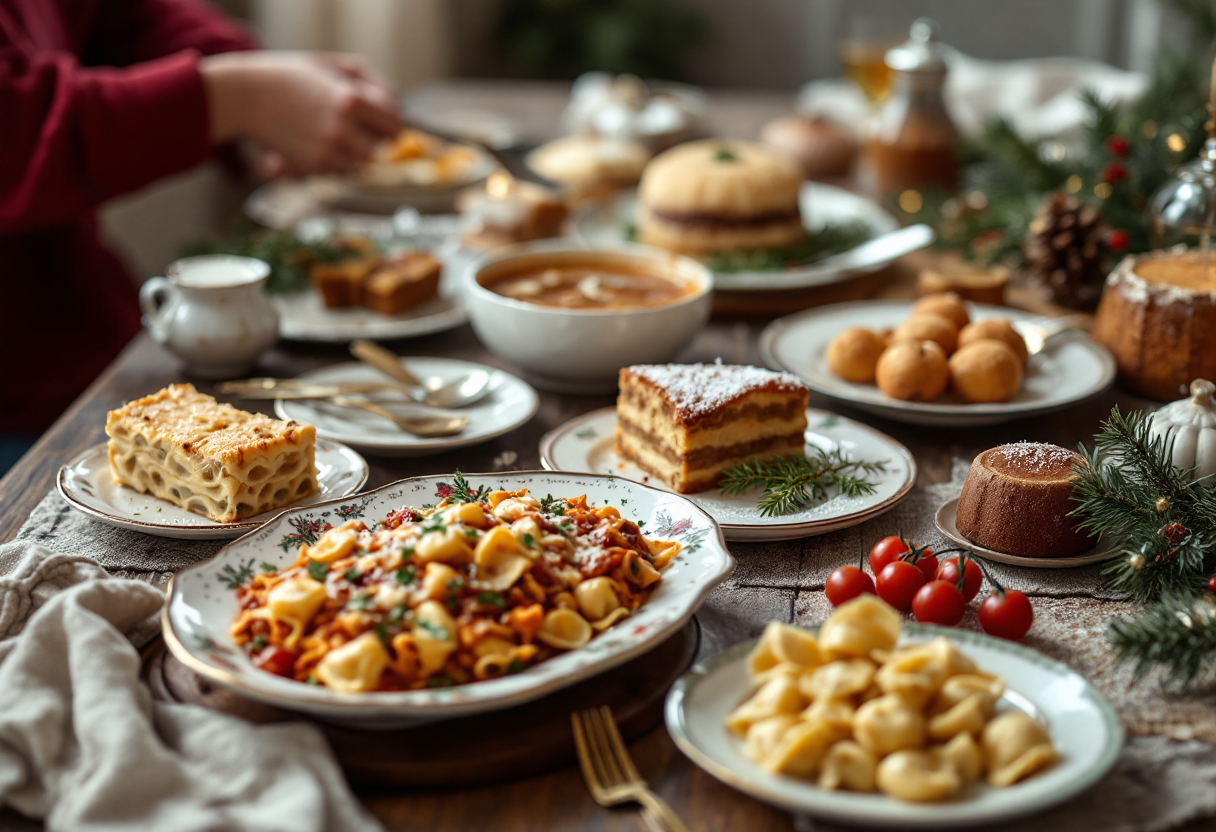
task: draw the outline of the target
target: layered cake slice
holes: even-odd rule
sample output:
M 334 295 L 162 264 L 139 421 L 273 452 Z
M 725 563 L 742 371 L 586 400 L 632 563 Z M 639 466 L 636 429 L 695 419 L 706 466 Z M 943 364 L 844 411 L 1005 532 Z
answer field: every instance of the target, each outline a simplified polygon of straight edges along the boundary
M 714 488 L 723 470 L 737 462 L 753 458 L 804 452 L 808 390 L 795 376 L 746 366 L 692 364 L 688 365 L 637 365 L 620 370 L 615 452 L 684 494 Z

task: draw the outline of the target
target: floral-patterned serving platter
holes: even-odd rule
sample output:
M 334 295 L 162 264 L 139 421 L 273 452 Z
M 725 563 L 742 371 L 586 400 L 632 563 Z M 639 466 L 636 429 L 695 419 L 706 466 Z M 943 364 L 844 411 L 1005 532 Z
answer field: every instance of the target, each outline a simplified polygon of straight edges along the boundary
M 256 528 L 283 510 L 279 509 L 232 523 L 221 523 L 186 510 L 167 501 L 115 483 L 110 472 L 106 443 L 89 449 L 62 467 L 57 478 L 57 491 L 71 507 L 102 523 L 151 535 L 181 539 L 222 539 L 238 537 Z M 293 504 L 297 506 L 308 506 L 353 495 L 366 483 L 369 473 L 368 465 L 359 453 L 334 440 L 317 437 L 315 458 L 320 492 Z
M 887 435 L 855 421 L 826 411 L 808 409 L 807 444 L 828 451 L 842 449 L 849 458 L 886 463 L 886 471 L 872 478 L 877 488 L 872 495 L 849 498 L 836 494 L 793 514 L 765 517 L 757 509 L 758 493 L 727 496 L 715 490 L 685 495 L 720 523 L 727 540 L 750 541 L 776 541 L 819 535 L 856 525 L 892 509 L 911 489 L 916 479 L 916 463 L 907 448 Z M 669 490 L 664 483 L 617 455 L 614 450 L 616 408 L 606 408 L 579 416 L 543 436 L 540 446 L 541 465 L 552 470 L 608 473 Z
M 1109 702 L 1074 670 L 1027 647 L 969 631 L 921 624 L 904 624 L 900 644 L 922 642 L 942 635 L 952 641 L 984 670 L 1004 677 L 1008 687 L 996 710 L 1021 710 L 1046 725 L 1061 759 L 1047 771 L 1008 788 L 993 788 L 984 783 L 973 784 L 955 799 L 938 803 L 908 803 L 882 795 L 823 790 L 811 782 L 770 773 L 745 755 L 742 741 L 726 728 L 723 720 L 753 689 L 746 662 L 755 641 L 737 645 L 693 668 L 672 687 L 664 709 L 668 729 L 676 744 L 693 762 L 721 781 L 760 800 L 823 821 L 852 826 L 916 829 L 977 828 L 1038 812 L 1078 794 L 1101 780 L 1114 765 L 1125 738 L 1119 719 Z
M 519 673 L 492 680 L 453 687 L 395 692 L 343 693 L 285 679 L 256 668 L 228 634 L 238 610 L 234 588 L 265 564 L 280 569 L 296 561 L 299 544 L 313 542 L 328 526 L 358 518 L 371 525 L 398 508 L 439 502 L 451 488 L 449 476 L 428 476 L 402 480 L 358 496 L 286 512 L 221 550 L 214 559 L 180 570 L 170 582 L 162 615 L 163 635 L 171 651 L 185 665 L 208 680 L 250 698 L 354 727 L 370 729 L 407 726 L 497 710 L 527 702 L 619 665 L 651 649 L 686 624 L 711 590 L 732 574 L 734 563 L 714 518 L 685 498 L 619 477 L 534 471 L 465 475 L 471 486 L 510 489 L 527 488 L 535 494 L 568 497 L 586 495 L 590 504 L 616 506 L 624 516 L 636 520 L 646 536 L 681 541 L 683 550 L 665 570 L 659 588 L 634 614 L 594 638 L 587 646 L 561 655 Z

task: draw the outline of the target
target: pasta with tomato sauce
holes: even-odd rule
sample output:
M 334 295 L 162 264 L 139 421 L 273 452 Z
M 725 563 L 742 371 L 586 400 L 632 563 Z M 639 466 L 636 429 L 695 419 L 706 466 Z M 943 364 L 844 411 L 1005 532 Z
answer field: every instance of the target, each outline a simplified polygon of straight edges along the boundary
M 584 497 L 538 500 L 525 490 L 471 493 L 464 488 L 465 501 L 451 495 L 437 506 L 421 510 L 404 508 L 371 525 L 355 519 L 325 531 L 314 543 L 302 545 L 295 565 L 257 574 L 237 590 L 240 611 L 230 631 L 258 667 L 285 677 L 346 692 L 407 690 L 470 683 L 516 673 L 563 652 L 577 649 L 642 606 L 661 581 L 661 571 L 679 553 L 680 543 L 648 539 L 613 507 L 592 508 Z

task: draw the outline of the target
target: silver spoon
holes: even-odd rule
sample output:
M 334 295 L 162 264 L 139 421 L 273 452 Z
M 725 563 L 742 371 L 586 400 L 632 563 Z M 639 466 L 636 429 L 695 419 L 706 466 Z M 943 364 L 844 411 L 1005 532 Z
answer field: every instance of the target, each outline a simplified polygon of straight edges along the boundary
M 438 437 L 451 435 L 461 432 L 471 421 L 466 417 L 455 414 L 439 414 L 420 416 L 404 416 L 396 414 L 381 406 L 370 401 L 339 396 L 334 396 L 325 400 L 337 406 L 364 410 L 380 416 L 394 423 L 399 429 L 420 437 Z
M 477 370 L 462 378 L 447 382 L 437 378 L 420 379 L 408 370 L 394 353 L 370 341 L 358 340 L 351 343 L 350 350 L 355 357 L 393 379 L 407 386 L 404 392 L 414 401 L 434 407 L 457 408 L 468 406 L 483 398 L 489 391 L 490 374 L 482 370 Z
M 1077 333 L 1084 334 L 1092 324 L 1092 317 L 1084 314 L 1074 314 L 1061 317 L 1031 322 L 1018 322 L 1014 326 L 1026 343 L 1028 355 L 1035 355 L 1042 351 L 1048 343 L 1067 333 Z

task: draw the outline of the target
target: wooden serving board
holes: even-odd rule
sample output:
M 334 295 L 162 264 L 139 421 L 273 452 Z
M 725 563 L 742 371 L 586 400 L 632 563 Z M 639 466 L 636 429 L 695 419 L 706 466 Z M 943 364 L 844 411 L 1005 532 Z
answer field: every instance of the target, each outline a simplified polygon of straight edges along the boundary
M 240 717 L 259 724 L 299 719 L 309 720 L 324 732 L 349 780 L 356 787 L 408 787 L 423 788 L 467 786 L 527 777 L 573 764 L 576 758 L 570 722 L 571 712 L 603 705 L 610 706 L 627 741 L 645 734 L 661 722 L 666 692 L 693 662 L 700 646 L 700 627 L 695 619 L 652 651 L 621 666 L 540 699 L 510 709 L 406 729 L 366 731 L 345 728 L 249 700 L 211 684 L 187 669 L 159 641 L 144 651 L 143 677 L 157 700 L 193 704 Z

